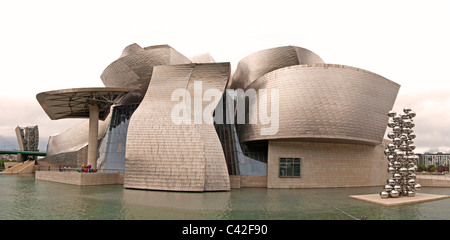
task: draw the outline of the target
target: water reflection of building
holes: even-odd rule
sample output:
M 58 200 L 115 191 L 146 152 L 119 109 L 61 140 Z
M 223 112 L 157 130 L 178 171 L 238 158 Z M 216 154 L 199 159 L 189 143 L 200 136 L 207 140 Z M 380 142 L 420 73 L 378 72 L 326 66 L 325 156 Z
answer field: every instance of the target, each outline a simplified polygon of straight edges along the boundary
M 125 172 L 125 188 L 169 190 L 174 191 L 220 191 L 239 187 L 297 188 L 368 186 L 384 184 L 386 178 L 383 139 L 388 118 L 386 114 L 392 108 L 399 89 L 399 85 L 383 77 L 368 71 L 352 67 L 325 63 L 318 55 L 304 48 L 292 46 L 269 49 L 254 53 L 241 60 L 233 74 L 229 63 L 217 63 L 210 57 L 187 58 L 166 44 L 142 48 L 135 43 L 125 48 L 121 56 L 104 70 L 101 79 L 106 87 L 138 89 L 116 103 L 108 117 L 98 126 L 99 142 L 97 168 L 101 171 Z M 172 109 L 180 103 L 171 99 L 171 94 L 178 89 L 194 91 L 198 82 L 203 82 L 203 91 L 214 88 L 223 91 L 222 100 L 216 107 L 215 112 L 222 108 L 224 121 L 211 126 L 207 124 L 175 125 L 170 115 Z M 56 159 L 63 165 L 81 165 L 86 154 L 87 134 L 79 133 L 86 130 L 87 124 L 81 125 L 50 138 L 47 159 Z M 278 109 L 279 115 L 275 133 L 267 134 L 263 132 L 276 122 L 262 122 L 258 112 L 265 103 L 269 109 Z M 261 100 L 261 90 L 267 90 L 267 102 L 253 101 L 246 95 L 239 95 L 238 89 L 247 94 L 254 89 L 256 99 Z M 244 106 L 245 123 L 239 122 L 239 106 Z M 249 119 L 258 119 L 253 124 Z M 192 119 L 198 117 L 192 112 Z

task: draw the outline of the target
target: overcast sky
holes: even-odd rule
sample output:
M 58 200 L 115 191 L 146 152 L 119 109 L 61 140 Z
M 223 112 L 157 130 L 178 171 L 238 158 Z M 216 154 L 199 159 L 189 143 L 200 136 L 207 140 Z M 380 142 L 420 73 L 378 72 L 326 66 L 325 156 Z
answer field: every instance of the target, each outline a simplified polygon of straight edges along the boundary
M 42 146 L 46 146 L 49 135 L 56 134 L 76 124 L 81 120 L 50 120 L 37 102 L 35 95 L 40 92 L 59 89 L 83 87 L 103 87 L 100 77 L 103 70 L 118 57 L 127 45 L 136 43 L 143 47 L 161 44 L 168 44 L 188 57 L 209 52 L 217 62 L 230 62 L 234 69 L 240 59 L 256 51 L 280 46 L 293 45 L 309 49 L 317 54 L 327 63 L 347 65 L 371 71 L 400 84 L 401 88 L 394 109 L 400 111 L 405 106 L 411 107 L 417 114 L 415 131 L 417 151 L 450 151 L 450 59 L 450 0 L 414 1 L 386 1 L 382 0 L 372 1 L 299 1 L 236 1 L 232 0 L 222 1 L 131 1 L 46 1 L 48 0 L 0 1 L 0 79 L 1 83 L 0 106 L 0 149 L 6 144 L 1 139 L 13 136 L 15 126 L 39 125 Z

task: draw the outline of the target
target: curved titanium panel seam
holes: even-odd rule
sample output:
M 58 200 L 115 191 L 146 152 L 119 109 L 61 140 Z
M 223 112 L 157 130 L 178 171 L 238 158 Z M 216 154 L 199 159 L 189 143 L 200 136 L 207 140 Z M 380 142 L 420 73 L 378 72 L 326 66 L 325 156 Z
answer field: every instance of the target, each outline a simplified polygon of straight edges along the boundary
M 365 70 L 341 65 L 327 64 L 312 64 L 291 66 L 279 69 L 266 74 L 251 84 L 248 88 L 261 89 L 280 89 L 280 99 L 279 110 L 280 118 L 279 133 L 269 136 L 262 136 L 258 132 L 262 126 L 261 124 L 248 124 L 238 126 L 240 130 L 239 138 L 243 141 L 248 141 L 268 139 L 298 139 L 324 141 L 357 143 L 375 145 L 380 143 L 385 132 L 386 127 L 384 123 L 386 119 L 385 112 L 392 108 L 400 85 L 381 76 Z
M 238 64 L 232 79 L 231 88 L 240 88 L 245 89 L 254 81 L 267 73 L 283 67 L 302 64 L 323 63 L 323 60 L 315 53 L 307 49 L 294 46 L 283 46 L 285 47 L 280 47 L 263 50 L 253 53 L 242 59 Z
M 197 64 L 162 66 L 155 67 L 152 79 L 144 99 L 131 118 L 129 125 L 127 140 L 125 183 L 125 188 L 134 188 L 179 191 L 221 191 L 230 189 L 229 180 L 226 164 L 221 145 L 213 125 L 201 124 L 175 124 L 171 118 L 171 112 L 177 103 L 171 101 L 171 94 L 175 89 L 188 90 L 193 95 L 192 89 L 196 80 L 201 81 L 203 89 L 202 96 L 205 90 L 220 85 L 223 90 L 230 75 L 225 77 L 219 72 L 224 69 L 229 75 L 229 63 L 223 64 L 215 63 L 213 64 Z M 191 120 L 195 113 L 191 111 Z

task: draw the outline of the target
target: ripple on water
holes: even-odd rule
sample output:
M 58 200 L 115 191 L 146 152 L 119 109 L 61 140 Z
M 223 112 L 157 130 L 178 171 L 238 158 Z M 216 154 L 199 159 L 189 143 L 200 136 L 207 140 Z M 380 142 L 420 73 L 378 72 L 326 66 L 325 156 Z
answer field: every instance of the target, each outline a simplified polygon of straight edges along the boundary
M 92 186 L 79 186 L 35 180 L 33 176 L 0 175 L 0 219 L 65 219 L 70 220 L 99 219 L 162 219 L 166 220 L 187 219 L 298 219 L 337 219 L 348 220 L 365 216 L 368 220 L 385 219 L 450 219 L 450 199 L 417 204 L 394 207 L 385 207 L 349 198 L 349 195 L 366 194 L 378 192 L 381 187 L 321 189 L 269 189 L 259 188 L 233 189 L 228 192 L 218 192 L 196 193 L 152 191 L 123 189 L 122 185 Z M 450 195 L 450 188 L 424 188 L 423 192 L 437 194 Z

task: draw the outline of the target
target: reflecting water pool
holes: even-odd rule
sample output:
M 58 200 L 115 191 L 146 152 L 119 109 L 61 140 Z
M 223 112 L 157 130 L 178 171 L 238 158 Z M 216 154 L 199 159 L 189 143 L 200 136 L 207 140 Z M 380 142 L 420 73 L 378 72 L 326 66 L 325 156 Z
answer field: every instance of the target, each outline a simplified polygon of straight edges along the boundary
M 337 188 L 325 189 L 265 189 L 255 188 L 233 189 L 228 192 L 219 192 L 197 193 L 152 191 L 124 189 L 122 185 L 90 186 L 76 186 L 39 180 L 35 180 L 33 175 L 0 175 L 0 219 L 5 220 L 13 219 L 68 220 L 88 220 L 92 219 L 111 220 L 138 220 L 142 219 L 159 220 L 256 220 L 264 219 L 277 220 L 348 220 L 364 218 L 370 220 L 405 220 L 450 219 L 450 199 L 393 207 L 386 207 L 350 198 L 348 195 L 371 194 L 380 192 L 380 187 Z M 422 192 L 435 194 L 450 195 L 450 188 L 434 188 L 424 187 Z

